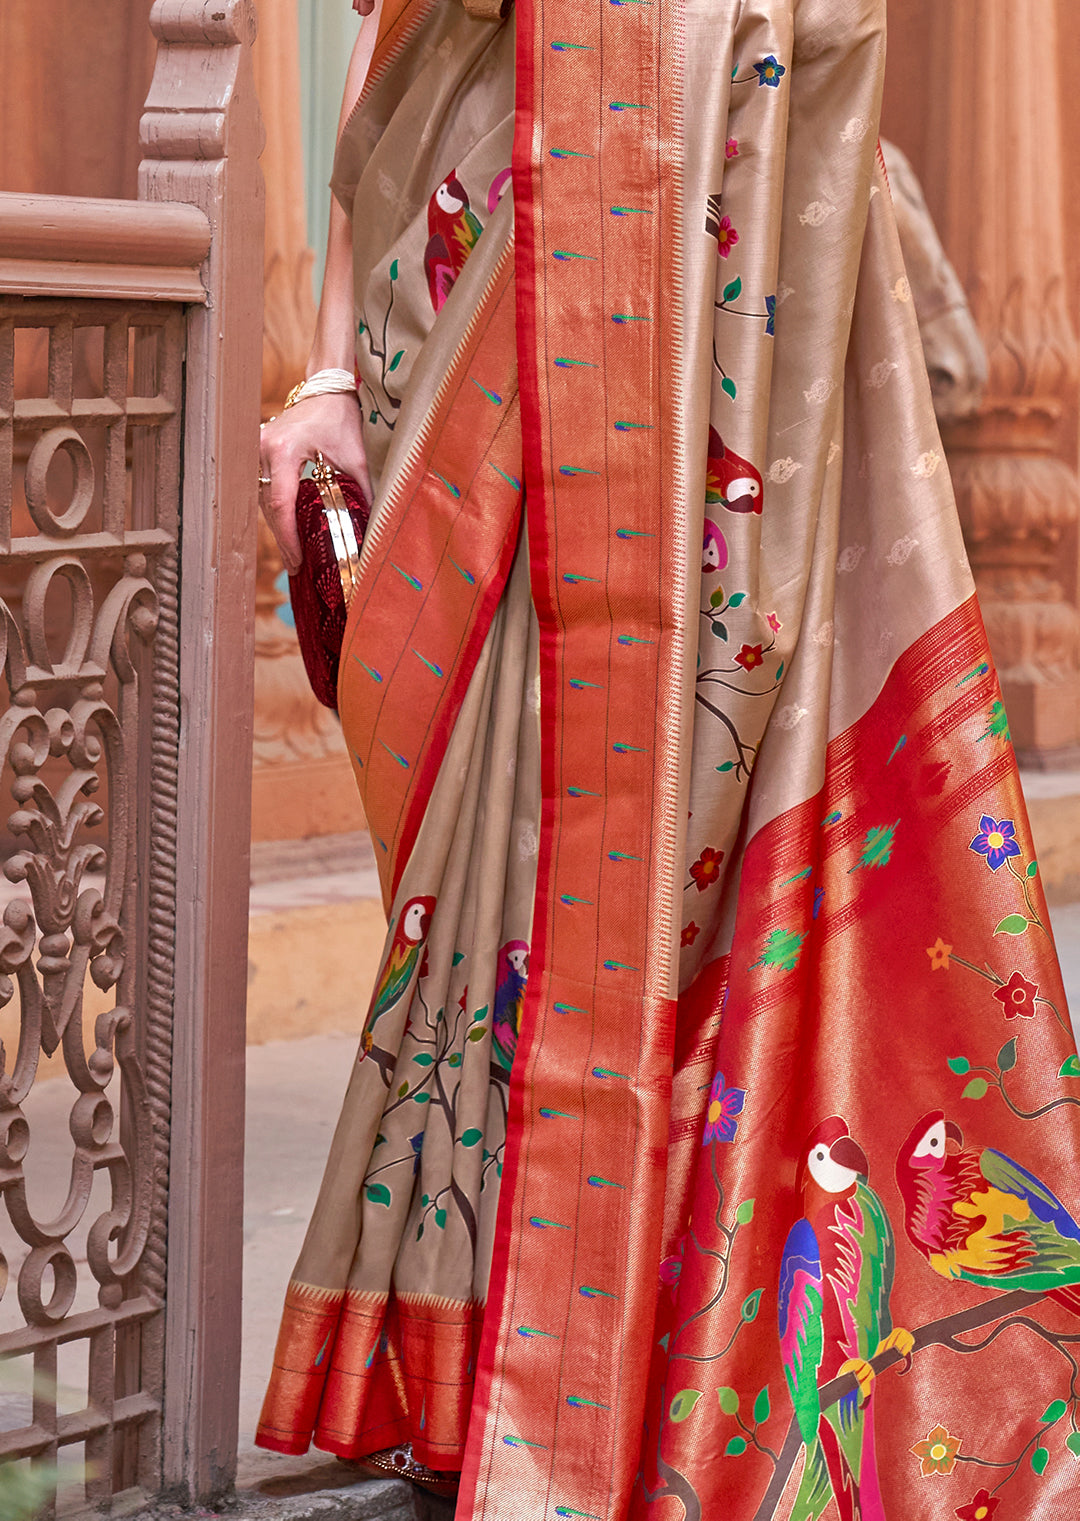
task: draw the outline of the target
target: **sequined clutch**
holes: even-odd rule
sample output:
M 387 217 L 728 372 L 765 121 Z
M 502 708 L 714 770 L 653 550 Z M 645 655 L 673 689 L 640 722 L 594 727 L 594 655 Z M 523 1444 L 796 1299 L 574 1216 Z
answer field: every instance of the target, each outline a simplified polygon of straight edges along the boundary
M 296 504 L 296 521 L 303 554 L 302 566 L 289 580 L 289 590 L 299 644 L 308 678 L 318 701 L 336 712 L 338 673 L 349 604 L 358 580 L 360 551 L 371 508 L 358 483 L 350 476 L 335 472 L 319 454 L 311 477 L 300 481 Z

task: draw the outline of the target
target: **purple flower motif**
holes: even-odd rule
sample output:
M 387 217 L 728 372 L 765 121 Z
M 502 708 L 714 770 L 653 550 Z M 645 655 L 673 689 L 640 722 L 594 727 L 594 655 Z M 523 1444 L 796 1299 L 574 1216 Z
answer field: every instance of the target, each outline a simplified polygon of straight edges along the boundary
M 760 63 L 755 63 L 753 67 L 758 75 L 759 87 L 764 86 L 776 89 L 779 85 L 780 80 L 786 73 L 786 68 L 779 63 L 775 56 L 769 55 Z
M 765 297 L 765 303 L 767 315 L 766 334 L 769 336 L 775 336 L 775 320 L 777 303 L 777 299 L 776 295 L 770 295 Z
M 418 1175 L 420 1167 L 420 1163 L 421 1153 L 425 1134 L 421 1132 L 410 1138 L 409 1144 L 414 1154 L 414 1176 Z
M 1022 852 L 1015 838 L 1015 826 L 1013 821 L 1005 819 L 996 822 L 992 816 L 985 815 L 980 818 L 980 830 L 969 846 L 971 850 L 986 857 L 991 870 L 995 872 L 1010 858 L 1019 856 Z
M 716 1141 L 731 1142 L 735 1139 L 738 1126 L 736 1117 L 743 1112 L 746 1094 L 745 1090 L 726 1087 L 722 1071 L 714 1079 L 710 1090 L 703 1141 L 704 1146 Z

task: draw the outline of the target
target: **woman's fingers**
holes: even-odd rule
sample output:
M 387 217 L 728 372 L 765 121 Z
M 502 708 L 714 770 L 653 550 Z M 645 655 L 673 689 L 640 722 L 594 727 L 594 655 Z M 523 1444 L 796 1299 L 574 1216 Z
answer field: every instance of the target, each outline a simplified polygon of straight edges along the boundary
M 371 484 L 364 451 L 360 411 L 355 393 L 340 393 L 308 398 L 264 425 L 260 435 L 260 506 L 277 543 L 287 572 L 294 575 L 302 562 L 302 549 L 296 527 L 295 503 L 303 464 L 321 453 L 334 468 L 355 478 L 370 500 Z
M 364 16 L 371 14 L 375 6 L 375 0 L 352 0 L 353 8 L 359 15 Z
M 296 500 L 303 460 L 300 456 L 279 445 L 264 453 L 260 475 L 264 478 L 269 477 L 270 485 L 260 485 L 260 502 L 264 515 L 278 545 L 285 569 L 292 576 L 299 568 L 303 557 L 296 525 Z

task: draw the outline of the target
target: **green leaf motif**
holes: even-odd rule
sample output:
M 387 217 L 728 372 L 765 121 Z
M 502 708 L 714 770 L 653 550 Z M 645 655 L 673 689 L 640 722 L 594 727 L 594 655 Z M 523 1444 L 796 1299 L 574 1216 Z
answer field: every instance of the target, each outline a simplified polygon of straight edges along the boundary
M 726 642 L 729 637 L 727 626 L 722 622 L 718 620 L 711 620 L 711 631 L 714 636 Z
M 434 1214 L 434 1218 L 436 1226 L 441 1229 L 445 1228 L 447 1216 L 447 1211 L 443 1208 L 437 1208 Z
M 430 1053 L 422 1052 L 415 1055 L 413 1058 L 414 1063 L 426 1067 L 433 1064 L 434 1058 Z
M 366 1196 L 370 1202 L 388 1207 L 391 1203 L 391 1190 L 383 1183 L 368 1184 L 365 1189 Z
M 769 1389 L 767 1385 L 759 1393 L 755 1401 L 753 1411 L 755 1424 L 759 1426 L 764 1424 L 769 1420 L 771 1413 L 771 1406 Z
M 1060 1420 L 1066 1413 L 1068 1406 L 1064 1400 L 1058 1399 L 1050 1404 L 1039 1420 L 1045 1424 L 1053 1424 Z
M 1078 1459 L 1080 1459 L 1080 1432 L 1072 1432 L 1066 1440 L 1066 1445 L 1069 1451 Z
M 1030 879 L 1036 877 L 1039 869 L 1037 861 L 1032 861 L 1026 869 L 1026 876 Z
M 962 1093 L 963 1098 L 975 1100 L 981 1099 L 986 1095 L 989 1085 L 984 1078 L 979 1077 L 972 1080 L 965 1088 Z
M 731 761 L 728 761 L 715 768 L 718 773 L 728 773 L 735 769 L 735 763 Z
M 971 1069 L 971 1063 L 967 1058 L 961 1057 L 948 1059 L 948 1068 L 955 1074 L 959 1076 L 966 1075 Z
M 731 1387 L 720 1387 L 717 1392 L 720 1406 L 723 1413 L 729 1416 L 736 1416 L 741 1405 L 738 1393 Z
M 736 383 L 729 377 L 724 377 L 721 383 L 721 388 L 733 401 L 736 397 L 737 391 Z
M 807 935 L 787 930 L 777 930 L 770 934 L 759 960 L 753 965 L 785 971 L 792 971 L 797 967 L 802 945 Z
M 857 863 L 858 868 L 880 868 L 888 864 L 891 857 L 898 821 L 891 825 L 872 828 L 866 834 L 863 850 Z
M 1050 1458 L 1050 1454 L 1047 1448 L 1040 1446 L 1035 1449 L 1031 1456 L 1031 1466 L 1035 1473 L 1040 1476 L 1044 1474 L 1049 1463 Z
M 459 1067 L 462 1063 L 462 1054 L 458 1052 L 453 1052 L 448 1059 L 448 1065 L 452 1068 Z
M 1006 934 L 1013 936 L 1019 936 L 1024 934 L 1029 926 L 1029 920 L 1021 914 L 1012 914 L 1007 916 L 1002 920 L 994 931 L 995 935 Z
M 404 356 L 406 351 L 402 349 L 395 354 L 388 367 L 387 371 L 388 375 L 396 370 Z
M 730 599 L 730 608 L 739 608 L 746 599 L 748 593 L 740 592 L 736 592 Z
M 389 271 L 389 275 L 391 282 L 395 282 L 398 278 L 399 262 L 396 258 L 391 264 Z
M 780 680 L 783 674 L 785 667 L 785 662 L 781 662 L 777 668 L 774 680 Z
M 702 1397 L 702 1392 L 697 1390 L 688 1388 L 681 1391 L 673 1398 L 669 1410 L 669 1419 L 674 1423 L 680 1423 L 686 1420 L 693 1411 Z
M 482 1131 L 477 1128 L 471 1128 L 464 1131 L 460 1139 L 463 1146 L 467 1148 L 474 1147 L 482 1138 Z
M 734 301 L 741 295 L 743 287 L 741 277 L 735 277 L 737 278 L 725 287 L 723 293 L 723 301 L 726 303 Z
M 1003 1046 L 997 1055 L 997 1065 L 1000 1072 L 1009 1072 L 1016 1066 L 1018 1045 L 1017 1039 L 1014 1037 Z
M 757 1318 L 764 1289 L 758 1289 L 749 1295 L 742 1304 L 740 1313 L 743 1321 L 750 1324 Z
M 1058 1077 L 1080 1077 L 1080 1059 L 1075 1055 L 1070 1055 L 1062 1065 L 1058 1073 Z
M 467 1037 L 469 1041 L 474 1043 L 484 1038 L 487 1033 L 486 1026 L 476 1026 L 469 1032 Z
M 402 1098 L 406 1097 L 409 1091 L 409 1085 L 407 1081 L 400 1085 L 397 1091 L 397 1097 Z
M 710 606 L 714 609 L 721 606 L 725 600 L 725 594 L 723 588 L 718 586 L 713 592 L 710 597 Z
M 741 1202 L 736 1210 L 735 1219 L 737 1224 L 742 1225 L 747 1225 L 752 1222 L 754 1216 L 755 1200 L 751 1198 Z
M 725 1456 L 740 1456 L 746 1452 L 748 1444 L 744 1438 L 740 1437 L 733 1437 L 728 1443 L 725 1449 Z
M 486 1018 L 489 1010 L 489 1005 L 484 1005 L 474 1013 L 472 1017 L 474 1023 L 478 1023 Z

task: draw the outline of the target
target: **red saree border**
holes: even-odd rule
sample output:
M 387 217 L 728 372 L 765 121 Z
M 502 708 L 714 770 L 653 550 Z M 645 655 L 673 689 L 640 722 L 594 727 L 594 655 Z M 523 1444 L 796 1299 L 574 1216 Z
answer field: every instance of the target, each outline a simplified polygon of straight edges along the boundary
M 542 794 L 540 856 L 529 987 L 511 1090 L 510 1122 L 491 1283 L 458 1515 L 502 1521 L 512 1494 L 516 1520 L 620 1512 L 630 1497 L 644 1405 L 662 1213 L 674 1020 L 674 898 L 683 754 L 666 740 L 686 724 L 683 684 L 686 528 L 680 462 L 677 293 L 681 286 L 678 164 L 665 145 L 678 131 L 678 103 L 661 85 L 680 73 L 667 54 L 681 45 L 681 7 L 666 0 L 632 17 L 607 7 L 585 12 L 565 0 L 524 0 L 517 8 L 519 74 L 514 163 L 518 250 L 518 318 L 526 490 L 533 596 L 540 627 Z M 621 70 L 656 108 L 621 122 L 605 103 Z M 627 184 L 646 182 L 649 196 L 627 207 Z
M 460 707 L 509 574 L 516 548 L 521 507 L 520 444 L 514 317 L 513 245 L 501 257 L 409 457 L 365 543 L 359 585 L 350 608 L 339 677 L 339 706 L 366 815 L 378 847 L 385 906 L 388 910 L 415 842 Z

